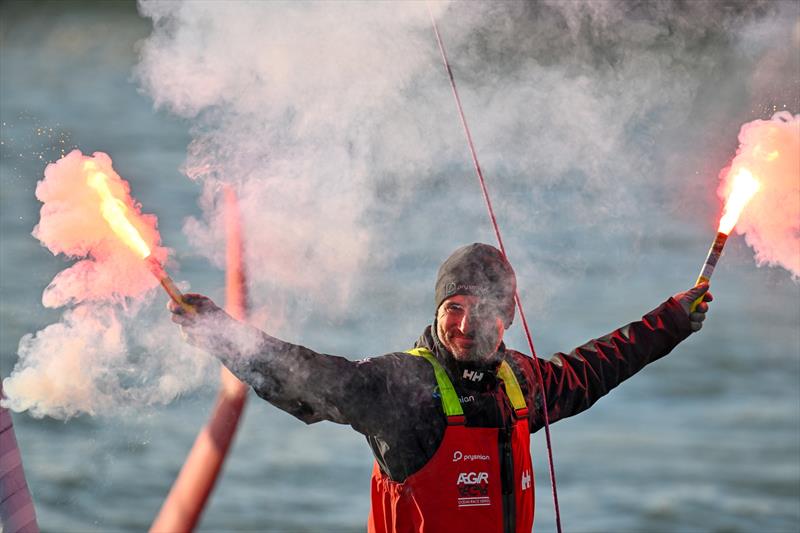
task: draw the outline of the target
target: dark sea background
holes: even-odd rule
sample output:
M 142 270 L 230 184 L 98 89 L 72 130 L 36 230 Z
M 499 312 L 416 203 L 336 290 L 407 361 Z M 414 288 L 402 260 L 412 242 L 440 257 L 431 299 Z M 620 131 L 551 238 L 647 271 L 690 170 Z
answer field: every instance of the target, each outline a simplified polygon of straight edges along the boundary
M 551 428 L 565 532 L 654 532 L 658 531 L 793 532 L 800 530 L 800 287 L 783 268 L 757 267 L 741 236 L 732 236 L 714 278 L 715 300 L 703 331 L 620 387 L 588 411 Z M 33 192 L 45 166 L 73 148 L 107 152 L 147 212 L 158 214 L 162 240 L 176 252 L 178 278 L 218 298 L 222 294 L 223 273 L 194 251 L 181 229 L 186 216 L 201 216 L 197 203 L 201 187 L 180 173 L 190 139 L 189 122 L 157 109 L 132 77 L 139 43 L 152 29 L 131 2 L 3 2 L 0 36 L 0 360 L 3 378 L 12 371 L 20 338 L 58 320 L 59 312 L 41 306 L 41 291 L 68 262 L 47 252 L 31 235 L 40 205 Z M 797 84 L 785 100 L 724 108 L 709 122 L 690 123 L 685 158 L 671 168 L 706 173 L 690 203 L 706 210 L 694 216 L 665 201 L 664 210 L 608 226 L 551 218 L 546 233 L 527 243 L 560 282 L 528 312 L 540 357 L 567 350 L 636 318 L 692 283 L 714 234 L 716 172 L 733 152 L 741 123 L 770 116 L 773 105 L 798 105 Z M 140 531 L 148 528 L 213 402 L 216 386 L 211 383 L 166 405 L 65 421 L 14 413 L 15 428 L 41 528 L 45 532 Z M 200 526 L 201 531 L 362 531 L 368 511 L 371 456 L 364 438 L 347 427 L 325 422 L 309 427 L 251 394 L 236 441 Z M 332 322 L 313 313 L 293 341 L 353 358 L 407 349 L 429 321 L 435 268 L 454 246 L 439 250 L 437 229 L 448 222 L 428 213 L 432 221 L 422 234 L 400 222 L 389 236 L 398 248 L 411 241 L 426 241 L 363 275 L 385 289 L 370 297 L 364 290 L 354 297 L 352 312 Z M 542 431 L 533 437 L 537 488 L 536 531 L 555 530 Z M 463 229 L 462 242 L 492 241 L 477 187 L 463 187 L 463 202 L 472 202 L 479 226 Z M 508 334 L 509 346 L 525 349 L 518 323 Z M 549 190 L 553 206 L 569 202 L 571 191 Z M 696 105 L 721 106 L 703 85 Z M 537 279 L 520 279 L 521 286 L 535 296 Z M 421 216 L 415 205 L 406 205 L 407 217 Z M 707 147 L 715 157 L 702 159 Z

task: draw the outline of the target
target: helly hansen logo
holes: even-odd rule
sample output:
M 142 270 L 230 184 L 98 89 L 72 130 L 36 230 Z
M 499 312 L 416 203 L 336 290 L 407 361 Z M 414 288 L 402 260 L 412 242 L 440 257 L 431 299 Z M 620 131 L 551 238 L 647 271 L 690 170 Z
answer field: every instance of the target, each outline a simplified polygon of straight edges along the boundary
M 460 472 L 457 481 L 458 507 L 466 507 L 487 506 L 491 505 L 489 493 L 489 476 L 487 472 Z
M 529 470 L 525 470 L 522 475 L 521 480 L 521 490 L 523 491 L 527 490 L 531 488 L 531 474 Z
M 466 379 L 470 380 L 474 382 L 481 381 L 484 376 L 484 372 L 477 371 L 465 369 L 462 376 L 465 380 Z

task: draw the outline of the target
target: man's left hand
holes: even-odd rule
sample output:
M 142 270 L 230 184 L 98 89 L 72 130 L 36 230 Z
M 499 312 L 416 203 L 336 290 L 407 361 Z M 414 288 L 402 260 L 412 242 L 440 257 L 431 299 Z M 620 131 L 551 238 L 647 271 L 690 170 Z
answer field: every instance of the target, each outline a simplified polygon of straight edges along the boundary
M 707 302 L 711 302 L 713 299 L 712 293 L 708 292 L 709 288 L 709 283 L 702 283 L 684 292 L 672 296 L 681 306 L 689 318 L 692 331 L 696 332 L 702 328 L 702 324 L 706 317 L 709 306 Z M 694 301 L 702 297 L 702 301 L 698 305 L 694 311 L 691 311 L 691 307 Z

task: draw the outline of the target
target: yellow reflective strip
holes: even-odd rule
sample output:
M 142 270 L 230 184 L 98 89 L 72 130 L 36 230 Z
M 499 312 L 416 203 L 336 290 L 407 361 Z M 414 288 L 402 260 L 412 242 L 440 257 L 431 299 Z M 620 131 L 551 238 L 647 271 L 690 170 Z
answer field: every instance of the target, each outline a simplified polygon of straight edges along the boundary
M 515 409 L 521 409 L 526 407 L 526 403 L 519 384 L 513 371 L 506 361 L 502 361 L 499 368 L 498 373 L 505 385 L 506 392 L 512 404 Z
M 433 367 L 443 406 L 446 416 L 458 416 L 463 415 L 463 410 L 452 383 L 444 369 L 431 352 L 424 348 L 415 348 L 406 352 L 412 355 L 424 357 Z

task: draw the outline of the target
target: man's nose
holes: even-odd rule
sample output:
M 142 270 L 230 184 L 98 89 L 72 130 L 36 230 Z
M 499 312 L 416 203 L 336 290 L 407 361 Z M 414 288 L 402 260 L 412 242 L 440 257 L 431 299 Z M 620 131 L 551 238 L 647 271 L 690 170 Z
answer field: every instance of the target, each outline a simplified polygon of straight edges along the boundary
M 471 313 L 469 310 L 465 310 L 462 317 L 459 327 L 460 331 L 464 334 L 471 334 L 473 326 L 473 318 Z

